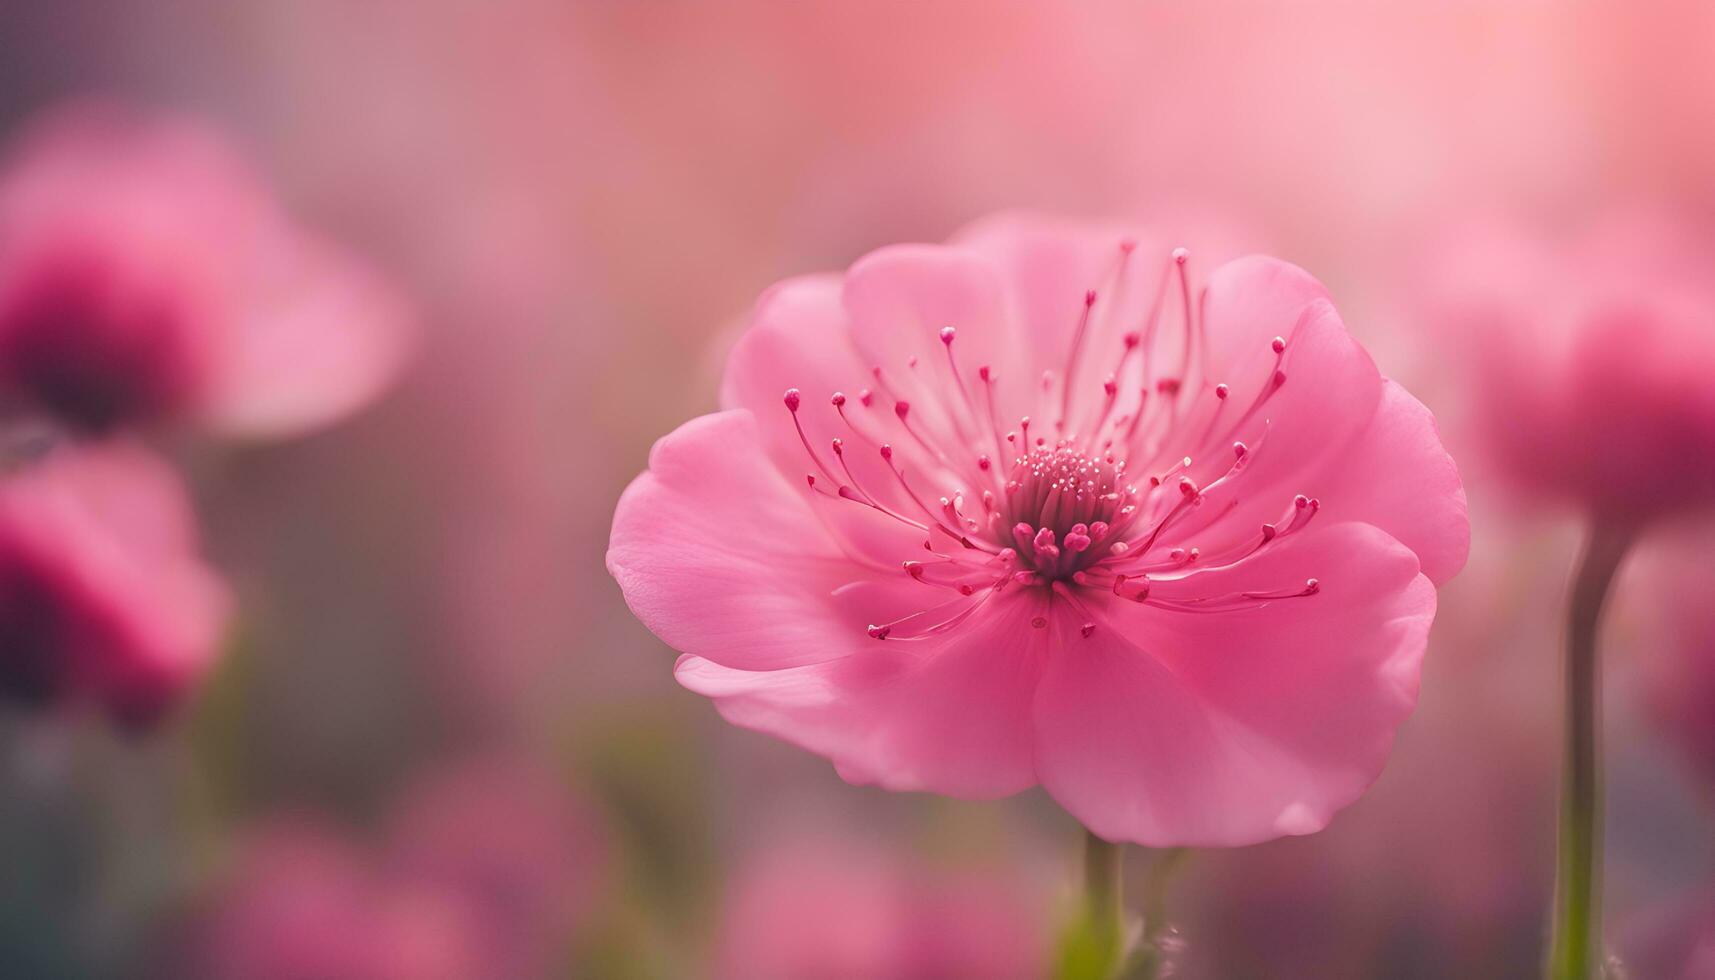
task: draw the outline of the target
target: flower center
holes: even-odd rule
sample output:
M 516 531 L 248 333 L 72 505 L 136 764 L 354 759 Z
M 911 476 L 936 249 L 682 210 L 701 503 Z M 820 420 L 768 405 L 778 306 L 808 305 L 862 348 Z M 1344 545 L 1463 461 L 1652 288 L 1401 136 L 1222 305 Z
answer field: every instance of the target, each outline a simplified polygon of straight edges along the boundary
M 1068 445 L 1056 447 L 1037 446 L 1017 460 L 1007 485 L 1004 526 L 1022 566 L 1034 570 L 1047 580 L 1066 579 L 1109 554 L 1110 532 L 1136 490 L 1124 484 L 1125 462 L 1110 455 L 1090 456 Z
M 994 374 L 986 364 L 969 374 L 956 353 L 957 327 L 940 328 L 945 363 L 934 365 L 909 356 L 901 370 L 872 367 L 873 388 L 830 394 L 827 412 L 806 427 L 807 406 L 799 389 L 788 389 L 782 398 L 810 465 L 805 481 L 812 498 L 860 507 L 921 534 L 921 548 L 899 564 L 913 580 L 944 591 L 919 612 L 867 629 L 879 640 L 927 639 L 956 629 L 996 596 L 1022 589 L 1040 590 L 1045 612 L 1062 603 L 1079 619 L 1085 638 L 1096 630 L 1094 605 L 1123 600 L 1178 614 L 1214 613 L 1318 594 L 1318 582 L 1263 591 L 1227 591 L 1219 573 L 1256 556 L 1310 524 L 1319 501 L 1299 494 L 1278 519 L 1239 531 L 1225 517 L 1239 505 L 1242 477 L 1267 438 L 1266 407 L 1287 381 L 1285 338 L 1272 339 L 1273 367 L 1244 387 L 1252 396 L 1235 399 L 1229 384 L 1210 378 L 1182 249 L 1174 251 L 1168 270 L 1178 280 L 1184 330 L 1173 344 L 1157 329 L 1170 275 L 1163 275 L 1142 324 L 1099 323 L 1114 316 L 1089 289 L 1074 327 L 1063 372 L 1044 371 L 1033 416 L 1018 416 L 1015 429 L 1002 425 Z M 1116 290 L 1126 277 L 1132 245 L 1122 242 L 1113 275 Z M 1031 624 L 1045 629 L 1049 618 L 1038 614 Z

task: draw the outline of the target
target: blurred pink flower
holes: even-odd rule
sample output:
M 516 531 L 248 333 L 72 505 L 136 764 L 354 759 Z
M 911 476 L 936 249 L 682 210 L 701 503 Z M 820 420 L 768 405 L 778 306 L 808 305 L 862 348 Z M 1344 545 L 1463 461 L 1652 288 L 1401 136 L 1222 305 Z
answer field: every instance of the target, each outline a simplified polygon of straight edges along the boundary
M 597 819 L 547 773 L 512 759 L 478 759 L 434 772 L 411 789 L 398 807 L 390 844 L 389 874 L 415 888 L 463 896 L 469 905 L 470 926 L 483 951 L 486 976 L 526 978 L 553 975 L 557 957 L 563 956 L 576 926 L 588 911 L 605 875 L 605 844 Z
M 374 874 L 363 853 L 344 841 L 338 833 L 310 821 L 285 821 L 260 829 L 243 845 L 240 859 L 206 918 L 197 923 L 188 960 L 174 969 L 206 980 L 450 980 L 485 974 L 460 904 L 449 896 L 392 888 Z
M 1496 466 L 1528 493 L 1549 495 L 1577 504 L 1609 524 L 1633 524 L 1678 511 L 1715 505 L 1715 353 L 1715 237 L 1662 214 L 1613 214 L 1568 243 L 1536 239 L 1520 228 L 1491 221 L 1459 232 L 1436 258 L 1422 317 L 1441 342 L 1462 347 L 1477 388 L 1474 425 Z
M 557 975 L 600 880 L 603 849 L 595 821 L 564 788 L 523 762 L 496 758 L 467 761 L 433 770 L 396 802 L 386 837 L 373 850 L 355 846 L 340 831 L 304 821 L 281 821 L 263 828 L 242 845 L 239 860 L 216 888 L 190 934 L 192 957 L 212 980 L 460 980 L 471 977 L 518 980 Z
M 1705 889 L 1653 908 L 1633 918 L 1622 931 L 1618 944 L 1624 971 L 1621 975 L 1636 980 L 1712 980 L 1715 976 L 1715 890 Z
M 725 718 L 829 756 L 847 781 L 976 798 L 1007 796 L 1038 783 L 1096 834 L 1153 845 L 1234 845 L 1316 831 L 1374 780 L 1414 699 L 1435 588 L 1463 564 L 1468 541 L 1463 489 L 1426 410 L 1378 371 L 1346 332 L 1321 285 L 1297 268 L 1260 256 L 1224 265 L 1194 292 L 1184 254 L 1116 229 L 1007 216 L 978 225 L 947 246 L 901 245 L 872 253 L 844 274 L 793 278 L 765 294 L 726 371 L 723 412 L 693 421 L 661 441 L 616 510 L 608 564 L 642 622 L 683 653 L 675 672 L 684 686 L 714 698 Z
M 996 869 L 926 869 L 888 851 L 841 842 L 799 839 L 770 847 L 737 872 L 728 888 L 717 940 L 715 976 L 724 980 L 852 980 L 875 977 L 921 980 L 952 977 L 1035 978 L 1047 973 L 1048 935 L 1044 924 L 1053 921 L 1044 890 L 1019 876 Z
M 123 443 L 63 448 L 0 478 L 0 686 L 8 696 L 32 701 L 85 700 L 97 702 L 127 725 L 146 725 L 160 718 L 208 668 L 218 652 L 229 607 L 227 588 L 197 554 L 197 533 L 186 492 L 169 466 L 140 449 Z
M 23 131 L 0 175 L 0 393 L 9 401 L 49 412 L 76 427 L 99 432 L 120 425 L 180 419 L 243 438 L 288 435 L 326 425 L 376 396 L 399 367 L 408 337 L 401 302 L 365 268 L 336 248 L 291 223 L 255 178 L 215 135 L 184 119 L 146 119 L 109 105 L 79 104 L 52 112 Z

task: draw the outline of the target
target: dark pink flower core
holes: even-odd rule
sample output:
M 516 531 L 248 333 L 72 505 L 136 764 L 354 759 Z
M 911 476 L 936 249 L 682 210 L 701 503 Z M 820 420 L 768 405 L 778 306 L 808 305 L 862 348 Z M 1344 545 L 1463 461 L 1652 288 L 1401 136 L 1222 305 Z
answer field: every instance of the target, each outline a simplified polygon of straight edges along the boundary
M 0 313 L 0 361 L 12 375 L 5 382 L 47 411 L 84 431 L 104 432 L 124 423 L 152 421 L 187 409 L 202 393 L 208 371 L 184 309 L 162 289 L 152 298 L 120 284 L 98 256 L 83 260 L 66 258 L 18 290 Z
M 1232 592 L 1204 583 L 1205 575 L 1245 563 L 1311 523 L 1321 504 L 1303 495 L 1281 500 L 1278 518 L 1258 525 L 1247 538 L 1210 530 L 1237 506 L 1247 470 L 1267 448 L 1267 405 L 1288 382 L 1290 351 L 1283 337 L 1271 340 L 1272 360 L 1259 377 L 1208 378 L 1210 354 L 1188 279 L 1185 250 L 1178 250 L 1156 286 L 1150 309 L 1111 345 L 1086 344 L 1093 318 L 1105 313 L 1098 291 L 1086 292 L 1076 321 L 1068 324 L 1067 361 L 1041 371 L 1034 414 L 1002 420 L 996 371 L 961 364 L 957 325 L 938 330 L 946 356 L 934 364 L 877 365 L 856 397 L 830 392 L 826 410 L 837 414 L 849 437 L 832 438 L 825 453 L 812 443 L 799 414 L 810 411 L 799 388 L 783 394 L 810 464 L 808 490 L 876 511 L 923 533 L 924 552 L 901 562 L 906 575 L 952 595 L 902 619 L 868 627 L 876 639 L 917 639 L 953 631 L 993 596 L 1011 589 L 1044 589 L 1081 612 L 1085 638 L 1096 629 L 1084 601 L 1100 591 L 1149 606 L 1186 612 L 1218 612 L 1318 594 L 1318 580 L 1286 582 L 1268 590 Z M 1164 297 L 1175 282 L 1184 313 L 1178 329 L 1160 330 Z M 1111 277 L 1122 287 L 1133 248 L 1123 243 Z M 893 486 L 870 486 L 858 473 L 883 475 Z M 853 465 L 856 454 L 870 454 L 882 467 Z M 1206 534 L 1221 543 L 1207 551 L 1198 543 Z

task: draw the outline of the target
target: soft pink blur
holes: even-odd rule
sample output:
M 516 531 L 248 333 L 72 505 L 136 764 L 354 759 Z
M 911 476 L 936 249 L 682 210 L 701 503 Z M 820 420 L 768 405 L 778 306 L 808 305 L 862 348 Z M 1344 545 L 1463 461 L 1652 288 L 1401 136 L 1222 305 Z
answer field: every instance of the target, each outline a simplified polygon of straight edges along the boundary
M 1605 521 L 1636 523 L 1674 512 L 1715 506 L 1715 388 L 1707 380 L 1715 375 L 1715 227 L 1653 212 L 1609 215 L 1564 243 L 1541 241 L 1526 228 L 1511 225 L 1455 226 L 1445 234 L 1444 253 L 1425 275 L 1431 295 L 1420 316 L 1447 356 L 1465 362 L 1476 390 L 1472 423 L 1483 436 L 1497 471 L 1511 478 L 1532 501 L 1543 495 L 1567 501 Z
M 21 463 L 0 479 L 0 673 L 6 695 L 30 701 L 92 702 L 130 726 L 153 724 L 177 704 L 210 667 L 220 648 L 229 609 L 226 586 L 200 558 L 197 529 L 183 485 L 168 465 L 135 445 L 113 443 L 53 450 L 45 458 Z
M 603 882 L 605 842 L 593 815 L 549 775 L 517 760 L 494 757 L 437 768 L 405 792 L 376 847 L 365 847 L 355 835 L 318 820 L 278 815 L 238 843 L 238 854 L 192 920 L 182 949 L 208 980 L 443 980 L 474 977 L 516 980 L 556 975 L 572 950 L 572 941 Z
M 264 189 L 214 133 L 188 119 L 152 118 L 115 105 L 84 103 L 52 110 L 17 135 L 0 179 L 0 381 L 7 401 L 60 416 L 73 426 L 99 432 L 119 426 L 185 419 L 225 434 L 252 437 L 293 434 L 326 425 L 374 398 L 399 368 L 407 337 L 402 303 L 363 266 L 333 246 L 290 223 Z
M 1023 980 L 1045 976 L 1056 914 L 1042 883 L 1013 867 L 935 867 L 888 849 L 855 831 L 848 835 L 789 833 L 741 859 L 728 884 L 718 925 L 715 976 L 722 980 L 852 980 L 883 977 L 910 980 L 961 977 Z
M 1695 772 L 1710 800 L 1715 802 L 1715 605 L 1710 604 L 1715 578 L 1708 559 L 1712 536 L 1707 528 L 1690 530 L 1674 542 L 1664 542 L 1647 557 L 1634 582 L 1647 627 L 1641 630 L 1634 657 L 1647 719 L 1674 747 Z

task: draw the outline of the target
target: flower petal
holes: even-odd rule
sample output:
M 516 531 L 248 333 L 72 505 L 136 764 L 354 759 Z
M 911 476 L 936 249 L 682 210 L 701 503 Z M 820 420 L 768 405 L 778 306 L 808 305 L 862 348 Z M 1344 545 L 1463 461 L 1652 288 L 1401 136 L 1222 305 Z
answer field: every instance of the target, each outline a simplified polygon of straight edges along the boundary
M 1396 729 L 1414 706 L 1419 664 L 1435 605 L 1435 593 L 1410 551 L 1372 527 L 1345 523 L 1289 540 L 1267 558 L 1227 572 L 1223 588 L 1269 587 L 1301 582 L 1309 568 L 1323 582 L 1321 594 L 1228 613 L 1182 613 L 1113 601 L 1091 638 L 1080 640 L 1068 616 L 1055 616 L 1053 641 L 1063 655 L 1050 658 L 1038 692 L 1035 714 L 1037 768 L 1045 789 L 1089 828 L 1105 838 L 1156 846 L 1237 846 L 1322 829 L 1336 811 L 1354 801 L 1381 772 Z
M 1416 553 L 1425 575 L 1438 585 L 1446 583 L 1464 566 L 1471 545 L 1466 496 L 1457 467 L 1442 445 L 1433 414 L 1398 384 L 1384 379 L 1381 399 L 1369 426 L 1321 474 L 1310 480 L 1322 502 L 1321 521 L 1363 521 L 1381 528 Z
M 1300 269 L 1272 259 L 1254 258 L 1229 263 L 1215 272 L 1205 297 L 1206 326 L 1210 342 L 1209 381 L 1228 384 L 1231 392 L 1225 403 L 1207 395 L 1183 423 L 1168 458 L 1186 454 L 1201 464 L 1193 472 L 1201 481 L 1215 478 L 1231 464 L 1229 433 L 1255 450 L 1221 503 L 1220 518 L 1204 540 L 1191 542 L 1205 546 L 1253 537 L 1262 523 L 1279 520 L 1297 493 L 1319 498 L 1340 488 L 1316 477 L 1369 426 L 1381 397 L 1382 380 L 1368 354 L 1350 336 L 1319 284 Z M 1285 338 L 1284 383 L 1273 389 L 1277 357 L 1271 345 L 1275 337 Z M 1260 396 L 1267 399 L 1236 431 L 1231 428 Z
M 1001 271 L 1011 305 L 1032 345 L 1030 363 L 1040 368 L 1063 369 L 1088 290 L 1098 292 L 1088 343 L 1091 347 L 1118 344 L 1124 331 L 1140 329 L 1169 261 L 1170 246 L 1159 240 L 1146 239 L 1121 224 L 1072 221 L 1021 213 L 1008 213 L 988 217 L 958 232 L 952 243 L 990 258 Z M 1117 285 L 1124 242 L 1133 252 L 1124 262 L 1125 285 Z M 1099 394 L 1102 376 L 1083 379 Z
M 941 334 L 943 327 L 956 328 L 955 352 L 964 384 L 975 390 L 978 368 L 989 365 L 994 373 L 1001 419 L 1029 413 L 1039 371 L 995 263 L 969 250 L 940 245 L 898 245 L 876 250 L 854 264 L 845 275 L 844 302 L 850 318 L 853 342 L 869 367 L 880 367 L 887 392 L 939 416 L 941 407 L 955 412 L 942 395 L 953 387 Z
M 923 514 L 902 492 L 896 478 L 872 446 L 848 426 L 828 400 L 837 392 L 848 394 L 845 412 L 868 434 L 895 423 L 890 405 L 863 406 L 858 393 L 875 383 L 852 344 L 839 275 L 810 275 L 787 280 L 770 289 L 758 302 L 750 326 L 731 353 L 723 381 L 722 405 L 751 410 L 766 452 L 790 484 L 801 487 L 807 474 L 831 494 L 841 485 L 853 485 L 895 511 L 922 522 Z M 919 550 L 923 533 L 858 502 L 818 500 L 816 506 L 824 521 L 851 550 L 890 565 Z M 800 390 L 800 408 L 793 414 L 782 403 L 788 389 Z M 829 446 L 836 437 L 846 445 L 844 466 Z M 806 441 L 818 456 L 813 460 L 805 446 Z
M 696 418 L 655 444 L 648 470 L 631 484 L 617 506 L 606 563 L 635 615 L 672 648 L 733 667 L 767 669 L 811 663 L 846 655 L 863 643 L 874 643 L 833 597 L 835 589 L 874 573 L 843 554 L 801 493 L 762 460 L 756 421 L 748 411 L 737 410 Z
M 995 599 L 957 631 L 936 639 L 909 642 L 869 640 L 866 649 L 841 659 L 783 670 L 749 671 L 730 669 L 700 657 L 681 657 L 675 676 L 686 688 L 714 699 L 724 718 L 737 725 L 773 735 L 830 758 L 847 781 L 895 790 L 930 791 L 963 798 L 998 798 L 1024 790 L 1037 782 L 1031 752 L 1030 716 L 1036 685 L 1048 653 L 1046 633 L 1029 625 L 1042 606 L 1038 596 L 1017 594 Z
M 254 270 L 241 314 L 223 351 L 227 359 L 202 414 L 211 427 L 229 435 L 247 438 L 270 438 L 301 434 L 332 424 L 378 397 L 405 365 L 413 333 L 405 303 L 370 270 L 329 245 L 301 236 L 292 242 L 283 234 L 275 246 L 253 257 Z

